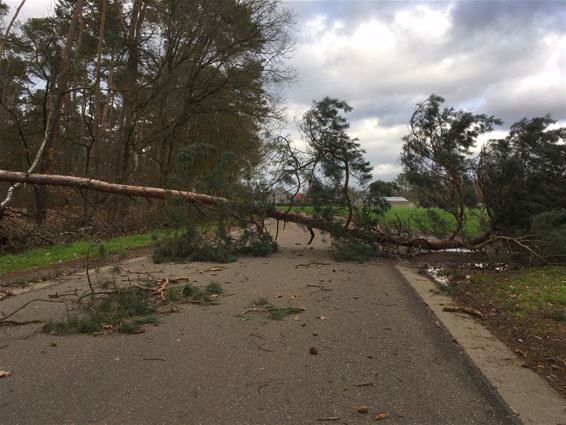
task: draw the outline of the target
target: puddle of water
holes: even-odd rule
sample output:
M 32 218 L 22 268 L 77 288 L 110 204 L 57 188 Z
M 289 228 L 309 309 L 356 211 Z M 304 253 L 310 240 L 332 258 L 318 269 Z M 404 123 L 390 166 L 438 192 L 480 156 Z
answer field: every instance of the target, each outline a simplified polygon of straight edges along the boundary
M 429 266 L 426 270 L 426 274 L 430 277 L 437 283 L 443 286 L 448 286 L 449 281 L 448 277 L 444 274 L 444 270 L 443 269 L 439 267 Z

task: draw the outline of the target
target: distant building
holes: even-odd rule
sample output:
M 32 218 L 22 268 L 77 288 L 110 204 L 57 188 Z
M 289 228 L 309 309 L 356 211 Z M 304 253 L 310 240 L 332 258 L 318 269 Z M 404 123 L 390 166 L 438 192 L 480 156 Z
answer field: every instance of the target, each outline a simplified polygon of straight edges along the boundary
M 414 204 L 404 197 L 398 196 L 394 196 L 390 197 L 384 197 L 385 200 L 393 207 L 407 208 L 411 208 L 415 206 Z
M 279 187 L 272 190 L 268 198 L 269 202 L 276 205 L 283 204 L 290 204 L 291 200 L 294 194 L 294 203 L 303 203 L 306 201 L 306 197 L 303 193 L 299 193 L 295 194 L 288 191 L 281 187 Z

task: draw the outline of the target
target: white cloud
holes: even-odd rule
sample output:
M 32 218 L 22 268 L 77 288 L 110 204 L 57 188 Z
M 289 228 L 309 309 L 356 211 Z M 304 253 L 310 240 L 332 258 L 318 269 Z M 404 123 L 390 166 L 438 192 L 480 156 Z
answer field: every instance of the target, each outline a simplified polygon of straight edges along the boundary
M 414 37 L 426 40 L 431 40 L 438 39 L 444 36 L 449 29 L 451 25 L 449 13 L 450 9 L 444 11 L 431 8 L 425 5 L 418 5 L 411 9 L 404 9 L 395 14 L 394 25 L 399 32 L 407 33 Z

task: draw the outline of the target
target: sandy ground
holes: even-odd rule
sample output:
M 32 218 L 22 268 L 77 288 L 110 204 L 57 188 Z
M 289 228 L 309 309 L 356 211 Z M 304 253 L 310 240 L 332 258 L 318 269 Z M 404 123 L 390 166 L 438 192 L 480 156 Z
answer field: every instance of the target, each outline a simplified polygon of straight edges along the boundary
M 313 248 L 305 246 L 309 235 L 290 225 L 280 236 L 281 251 L 268 258 L 243 258 L 215 273 L 204 271 L 215 265 L 200 263 L 158 266 L 145 259 L 126 261 L 121 272 L 148 270 L 159 276 L 188 277 L 202 286 L 215 279 L 223 284 L 226 292 L 216 306 L 183 305 L 179 312 L 161 316 L 161 323 L 137 335 L 82 335 L 56 336 L 37 333 L 38 325 L 0 328 L 0 369 L 13 371 L 11 376 L 0 379 L 0 424 L 13 424 L 318 424 L 322 423 L 371 424 L 378 413 L 389 412 L 384 424 L 480 424 L 484 425 L 517 423 L 489 385 L 455 344 L 388 260 L 376 260 L 366 264 L 336 263 L 329 258 L 321 235 L 316 238 Z M 0 302 L 0 311 L 9 312 L 28 300 L 86 285 L 85 274 L 70 276 Z M 253 313 L 244 321 L 240 315 L 257 297 L 265 297 L 276 305 L 305 307 L 305 312 L 278 322 Z M 52 303 L 35 303 L 16 315 L 15 320 L 59 318 L 66 314 L 63 305 Z M 357 407 L 368 405 L 370 414 L 356 413 Z M 309 354 L 310 347 L 317 347 L 318 355 Z

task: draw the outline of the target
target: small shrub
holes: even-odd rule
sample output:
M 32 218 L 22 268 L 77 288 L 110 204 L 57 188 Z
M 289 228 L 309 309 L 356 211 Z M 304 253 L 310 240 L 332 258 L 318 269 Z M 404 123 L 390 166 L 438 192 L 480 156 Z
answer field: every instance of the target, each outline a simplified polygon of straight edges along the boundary
M 278 245 L 270 234 L 265 232 L 258 236 L 251 232 L 243 235 L 241 239 L 241 246 L 238 248 L 237 253 L 247 255 L 252 255 L 256 257 L 265 257 L 278 251 Z
M 545 257 L 554 262 L 561 262 L 566 263 L 566 210 L 554 210 L 537 215 L 534 219 L 532 228 L 534 234 L 540 242 L 539 243 L 541 254 Z
M 210 241 L 204 239 L 194 226 L 179 234 L 164 240 L 156 247 L 153 253 L 152 258 L 155 263 L 161 263 L 171 261 L 210 261 L 226 263 L 235 261 L 235 257 L 229 245 L 222 240 Z
M 190 284 L 186 284 L 181 286 L 179 292 L 181 297 L 190 298 L 194 296 L 199 292 L 198 288 L 196 288 L 192 285 Z
M 378 252 L 376 247 L 368 243 L 350 238 L 343 238 L 339 237 L 332 240 L 331 250 L 331 254 L 336 261 L 349 261 L 364 262 L 378 255 Z
M 221 294 L 223 293 L 223 289 L 220 283 L 218 282 L 213 282 L 215 281 L 211 282 L 210 282 L 206 288 L 206 292 L 209 294 Z

